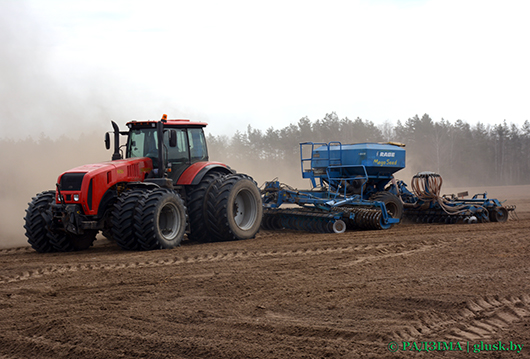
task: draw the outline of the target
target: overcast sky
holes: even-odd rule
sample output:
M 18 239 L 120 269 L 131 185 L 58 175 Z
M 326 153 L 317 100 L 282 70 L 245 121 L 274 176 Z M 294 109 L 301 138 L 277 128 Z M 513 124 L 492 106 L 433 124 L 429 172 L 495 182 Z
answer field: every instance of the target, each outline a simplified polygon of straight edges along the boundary
M 113 119 L 122 125 L 130 119 L 158 119 L 165 112 L 171 118 L 187 117 L 208 122 L 211 134 L 230 134 L 251 124 L 254 128 L 283 127 L 306 116 L 315 121 L 333 110 L 341 117 L 360 118 L 377 123 L 403 121 L 417 114 L 427 113 L 435 120 L 499 123 L 504 120 L 519 125 L 529 119 L 530 49 L 528 45 L 530 1 L 447 0 L 247 1 L 65 0 L 0 0 L 0 94 L 3 100 L 0 105 L 1 137 L 19 137 L 20 133 L 49 134 L 75 133 L 98 127 L 110 129 L 109 120 Z

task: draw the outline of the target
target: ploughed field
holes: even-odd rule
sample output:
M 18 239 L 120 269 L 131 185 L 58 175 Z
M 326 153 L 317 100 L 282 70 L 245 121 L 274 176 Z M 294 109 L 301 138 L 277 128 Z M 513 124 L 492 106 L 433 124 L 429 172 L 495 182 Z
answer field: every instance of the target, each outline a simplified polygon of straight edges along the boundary
M 0 250 L 0 358 L 301 358 L 416 357 L 417 349 L 434 351 L 447 357 L 466 358 L 475 356 L 472 351 L 491 349 L 484 357 L 530 357 L 530 186 L 496 188 L 490 195 L 517 205 L 518 221 L 466 225 L 424 224 L 402 224 L 385 231 L 359 231 L 340 234 L 319 234 L 291 231 L 261 231 L 253 240 L 200 244 L 187 242 L 177 249 L 145 252 L 124 251 L 105 239 L 98 239 L 92 248 L 84 252 L 39 254 L 28 247 Z M 515 344 L 524 346 L 518 354 Z

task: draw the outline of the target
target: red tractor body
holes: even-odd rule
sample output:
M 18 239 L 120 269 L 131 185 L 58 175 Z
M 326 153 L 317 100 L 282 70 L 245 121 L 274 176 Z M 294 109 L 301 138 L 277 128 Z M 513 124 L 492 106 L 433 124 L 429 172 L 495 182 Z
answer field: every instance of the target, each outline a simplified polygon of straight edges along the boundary
M 162 121 L 131 121 L 126 124 L 130 131 L 122 132 L 114 122 L 114 152 L 111 161 L 81 166 L 62 173 L 58 178 L 56 191 L 43 192 L 33 199 L 27 211 L 25 228 L 29 243 L 39 252 L 85 249 L 92 245 L 97 231 L 102 231 L 105 236 L 116 240 L 123 249 L 146 249 L 171 248 L 179 244 L 186 231 L 190 238 L 201 241 L 252 238 L 258 230 L 262 214 L 260 193 L 255 184 L 249 176 L 237 174 L 223 163 L 209 161 L 208 153 L 203 129 L 207 123 L 185 120 L 167 120 L 164 114 Z M 119 141 L 121 135 L 127 135 L 124 157 Z M 106 147 L 110 149 L 110 137 L 108 132 L 105 138 Z M 226 200 L 228 204 L 219 202 L 219 198 Z

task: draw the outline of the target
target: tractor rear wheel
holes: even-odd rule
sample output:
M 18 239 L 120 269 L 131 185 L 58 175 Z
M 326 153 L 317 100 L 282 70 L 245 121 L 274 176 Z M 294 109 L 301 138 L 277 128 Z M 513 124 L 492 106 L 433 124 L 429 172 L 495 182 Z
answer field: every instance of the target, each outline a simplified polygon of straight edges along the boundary
M 182 200 L 178 194 L 170 190 L 160 188 L 145 193 L 142 197 L 136 209 L 134 218 L 135 222 L 135 229 L 137 232 L 139 244 L 143 250 L 163 249 L 169 249 L 178 246 L 181 242 L 185 233 L 187 216 L 185 207 Z
M 254 238 L 260 227 L 263 214 L 262 203 L 259 189 L 251 177 L 241 174 L 223 176 L 213 183 L 207 199 L 207 224 L 212 235 L 215 240 L 237 240 Z
M 135 222 L 134 215 L 140 199 L 145 193 L 146 189 L 132 189 L 119 196 L 114 206 L 111 216 L 111 225 L 112 223 L 111 233 L 112 237 L 122 249 L 129 250 L 136 250 L 140 248 L 140 245 L 138 241 L 136 231 L 134 227 Z
M 27 230 L 25 234 L 28 239 L 28 243 L 38 252 L 43 253 L 47 253 L 57 251 L 50 242 L 50 232 L 48 228 L 52 220 L 51 204 L 55 198 L 55 191 L 46 191 L 36 195 L 29 204 L 28 209 L 26 209 L 25 223 L 24 228 Z
M 214 181 L 221 177 L 223 173 L 217 172 L 210 172 L 204 176 L 199 184 L 190 188 L 187 194 L 187 202 L 190 228 L 189 239 L 201 242 L 208 242 L 211 238 L 207 227 L 205 224 L 207 216 L 206 205 L 206 199 Z

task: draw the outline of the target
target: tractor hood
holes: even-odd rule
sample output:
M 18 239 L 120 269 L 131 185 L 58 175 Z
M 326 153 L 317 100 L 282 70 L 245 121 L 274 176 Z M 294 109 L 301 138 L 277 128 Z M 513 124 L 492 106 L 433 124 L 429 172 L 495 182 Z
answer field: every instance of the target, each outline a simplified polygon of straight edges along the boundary
M 83 177 L 93 178 L 104 174 L 108 183 L 139 181 L 144 179 L 146 174 L 150 172 L 153 168 L 151 159 L 146 157 L 141 158 L 133 158 L 111 161 L 107 161 L 99 163 L 80 166 L 65 172 L 59 176 L 58 183 L 61 184 L 61 190 L 67 190 L 74 189 L 71 187 L 63 187 L 61 181 L 64 175 L 72 175 L 77 174 L 78 176 L 83 174 Z
M 62 199 L 64 203 L 73 203 L 82 205 L 85 214 L 96 214 L 99 205 L 99 201 L 106 192 L 118 183 L 143 181 L 148 173 L 153 169 L 152 160 L 146 157 L 140 158 L 131 158 L 85 165 L 72 169 L 61 174 L 58 179 L 59 189 L 63 197 Z M 62 202 L 58 196 L 55 203 Z

